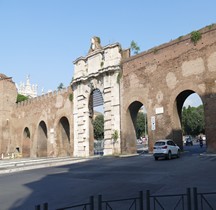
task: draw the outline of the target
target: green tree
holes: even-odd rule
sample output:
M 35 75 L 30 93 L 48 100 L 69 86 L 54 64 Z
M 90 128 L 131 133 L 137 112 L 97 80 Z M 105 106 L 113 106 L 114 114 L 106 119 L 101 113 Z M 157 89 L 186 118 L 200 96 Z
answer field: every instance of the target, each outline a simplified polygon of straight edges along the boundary
M 142 112 L 138 112 L 136 122 L 136 134 L 137 138 L 141 138 L 139 137 L 146 135 L 145 132 L 146 130 L 147 132 L 147 116 L 145 112 L 145 114 Z
M 63 89 L 64 87 L 63 83 L 60 83 L 58 87 L 56 88 L 59 90 Z
M 132 40 L 130 46 L 131 49 L 134 54 L 138 54 L 140 50 L 139 45 L 138 47 L 137 43 Z
M 23 101 L 28 100 L 28 97 L 18 93 L 17 98 L 16 104 L 17 103 Z
M 104 139 L 104 115 L 100 114 L 101 115 L 96 116 L 93 122 L 94 134 L 94 138 L 98 140 L 100 140 Z
M 200 134 L 201 133 L 205 133 L 204 127 L 205 129 L 204 120 L 204 112 L 203 105 L 198 106 L 200 107 L 194 107 L 188 106 L 188 108 L 184 107 L 183 106 L 182 115 L 182 125 L 183 135 L 190 135 L 195 136 Z
M 197 107 L 197 112 L 199 124 L 199 129 L 200 133 L 205 133 L 205 128 L 204 113 L 204 109 L 203 105 L 201 105 Z

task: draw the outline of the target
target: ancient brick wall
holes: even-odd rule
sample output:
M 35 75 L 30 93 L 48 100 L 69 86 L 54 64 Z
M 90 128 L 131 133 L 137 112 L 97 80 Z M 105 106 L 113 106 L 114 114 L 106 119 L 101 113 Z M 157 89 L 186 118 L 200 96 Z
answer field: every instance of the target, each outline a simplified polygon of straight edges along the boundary
M 6 75 L 0 74 L 0 120 L 0 151 L 7 151 L 8 149 L 8 142 L 10 142 L 11 138 L 11 134 L 10 119 L 11 113 L 13 109 L 13 105 L 14 105 L 16 101 L 17 93 L 15 85 L 11 78 L 8 78 Z
M 122 63 L 122 75 L 120 91 L 121 93 L 121 109 L 122 151 L 131 152 L 136 152 L 134 124 L 135 114 L 143 104 L 147 110 L 150 150 L 155 140 L 163 138 L 173 138 L 182 147 L 182 134 L 180 122 L 180 117 L 181 109 L 185 99 L 192 93 L 197 93 L 203 101 L 205 114 L 206 134 L 208 141 L 208 151 L 216 151 L 216 143 L 214 135 L 216 125 L 214 117 L 216 110 L 215 100 L 216 96 L 216 89 L 215 85 L 216 77 L 216 26 L 211 26 L 200 30 L 202 37 L 195 45 L 191 40 L 191 35 L 189 34 L 163 45 L 154 48 L 125 60 Z M 151 121 L 155 118 L 155 131 L 152 127 Z
M 17 104 L 14 103 L 11 107 L 13 107 L 9 117 L 9 121 L 10 133 L 9 132 L 10 139 L 7 144 L 1 151 L 4 155 L 20 152 L 24 157 L 63 156 L 73 155 L 73 102 L 70 98 L 72 93 L 71 87 L 68 88 L 53 92 L 34 98 L 21 102 Z
M 215 132 L 216 128 L 215 118 L 216 114 L 216 25 L 201 29 L 202 38 L 196 44 L 192 42 L 190 34 L 136 55 L 128 58 L 119 53 L 119 45 L 112 45 L 91 53 L 85 58 L 75 60 L 75 76 L 73 85 L 75 89 L 82 84 L 72 100 L 73 93 L 71 87 L 16 104 L 17 90 L 12 80 L 4 75 L 0 75 L 0 153 L 5 155 L 19 152 L 24 157 L 70 156 L 77 155 L 88 155 L 93 151 L 91 139 L 92 134 L 89 127 L 89 96 L 92 90 L 98 88 L 104 96 L 106 142 L 111 142 L 105 146 L 108 155 L 113 151 L 112 138 L 113 130 L 118 130 L 120 134 L 118 141 L 118 152 L 125 153 L 137 153 L 136 145 L 135 124 L 136 116 L 140 108 L 144 105 L 147 111 L 149 142 L 150 151 L 156 139 L 172 138 L 182 147 L 181 110 L 185 100 L 191 93 L 196 93 L 200 96 L 204 106 L 206 136 L 208 145 L 208 152 L 216 152 Z M 115 59 L 111 59 L 101 56 L 104 52 L 109 54 L 109 50 Z M 121 74 L 120 87 L 117 80 Z M 86 63 L 86 59 L 92 61 Z M 85 151 L 87 145 L 89 151 Z M 116 53 L 112 52 L 117 49 Z

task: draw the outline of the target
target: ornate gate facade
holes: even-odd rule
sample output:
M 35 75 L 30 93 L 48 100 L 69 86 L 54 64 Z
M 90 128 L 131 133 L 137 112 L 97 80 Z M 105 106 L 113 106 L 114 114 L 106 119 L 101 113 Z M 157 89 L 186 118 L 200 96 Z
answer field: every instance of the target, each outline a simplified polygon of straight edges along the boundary
M 94 147 L 93 118 L 94 114 L 93 107 L 99 105 L 103 102 L 104 118 L 104 155 L 110 155 L 114 153 L 120 153 L 120 139 L 119 139 L 113 143 L 112 134 L 117 131 L 120 135 L 120 109 L 119 86 L 119 81 L 118 81 L 122 56 L 122 51 L 121 47 L 118 43 L 102 47 L 100 44 L 100 39 L 97 37 L 93 37 L 90 49 L 86 57 L 81 57 L 74 61 L 74 77 L 72 82 L 72 86 L 74 95 L 74 146 L 74 156 L 89 156 L 94 154 Z M 103 99 L 98 101 L 97 99 L 93 97 L 95 91 L 99 91 Z

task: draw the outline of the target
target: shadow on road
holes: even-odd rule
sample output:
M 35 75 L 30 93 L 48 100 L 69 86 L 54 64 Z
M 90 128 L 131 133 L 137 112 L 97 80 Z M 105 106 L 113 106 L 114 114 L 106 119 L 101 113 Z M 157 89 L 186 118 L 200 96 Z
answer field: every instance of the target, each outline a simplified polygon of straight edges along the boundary
M 212 169 L 212 161 L 207 164 L 202 165 L 202 169 L 200 169 L 200 161 L 195 154 L 205 153 L 207 147 L 200 148 L 197 144 L 184 147 L 183 157 L 172 161 L 155 161 L 151 155 L 140 155 L 130 158 L 122 158 L 106 157 L 90 160 L 85 162 L 62 166 L 38 169 L 10 174 L 1 177 L 1 188 L 5 194 L 1 194 L 0 203 L 4 204 L 4 198 L 10 197 L 10 204 L 9 208 L 1 208 L 4 209 L 17 210 L 34 209 L 35 205 L 42 204 L 48 201 L 49 205 L 49 209 L 55 209 L 64 206 L 72 205 L 88 202 L 91 195 L 96 196 L 103 194 L 107 198 L 132 197 L 138 193 L 141 189 L 144 192 L 149 189 L 153 192 L 170 192 L 177 189 L 176 182 L 181 182 L 178 189 L 186 189 L 185 186 L 190 186 L 192 180 L 187 177 L 192 175 L 194 186 L 198 186 L 197 183 L 201 186 L 207 186 L 206 183 L 215 179 L 215 175 L 210 173 L 206 176 L 205 171 Z M 200 173 L 204 173 L 202 182 L 195 176 Z M 194 162 L 185 164 L 187 157 Z M 147 151 L 140 149 L 140 153 L 147 153 Z M 164 184 L 164 179 L 169 180 L 169 183 Z M 8 184 L 8 180 L 13 180 L 13 183 Z M 175 170 L 171 170 L 174 166 Z M 19 179 L 19 183 L 15 182 Z M 215 186 L 211 185 L 212 189 Z
M 194 146 L 184 146 L 183 149 L 185 154 L 190 155 L 197 154 L 201 154 L 206 153 L 206 144 L 204 144 L 202 148 L 200 147 L 199 143 L 196 143 L 196 142 L 192 145 Z

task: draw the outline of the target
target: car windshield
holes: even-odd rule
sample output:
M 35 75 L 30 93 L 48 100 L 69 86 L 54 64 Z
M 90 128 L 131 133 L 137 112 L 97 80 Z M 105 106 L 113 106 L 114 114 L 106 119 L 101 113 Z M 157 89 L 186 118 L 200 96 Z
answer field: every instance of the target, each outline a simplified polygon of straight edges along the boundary
M 156 141 L 155 146 L 161 146 L 165 145 L 165 142 L 161 142 L 163 141 L 159 142 L 157 142 Z

